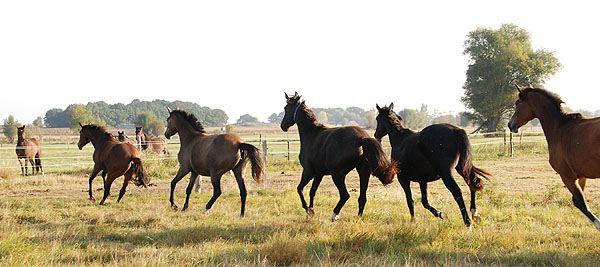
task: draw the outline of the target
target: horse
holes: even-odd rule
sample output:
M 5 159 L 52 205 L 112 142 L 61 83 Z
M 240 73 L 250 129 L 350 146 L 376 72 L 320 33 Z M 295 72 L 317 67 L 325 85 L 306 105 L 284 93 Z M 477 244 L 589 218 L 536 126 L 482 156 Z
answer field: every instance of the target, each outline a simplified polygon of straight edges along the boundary
M 134 140 L 130 139 L 127 135 L 125 135 L 124 131 L 118 131 L 118 140 L 121 142 L 123 142 L 131 144 L 135 146 L 137 144 Z
M 17 127 L 18 135 L 18 141 L 16 147 L 16 151 L 17 157 L 21 166 L 22 176 L 28 176 L 28 161 L 31 163 L 33 175 L 40 172 L 44 177 L 44 172 L 42 167 L 41 158 L 41 148 L 39 142 L 34 138 L 25 138 L 25 126 Z M 22 159 L 26 160 L 25 161 L 25 165 L 23 169 L 23 166 Z
M 143 127 L 136 126 L 136 140 L 141 147 L 143 151 L 154 153 L 158 153 L 169 154 L 166 143 L 163 139 L 159 137 L 153 138 L 149 136 L 143 131 Z
M 355 168 L 360 176 L 360 194 L 358 200 L 359 211 L 357 216 L 362 216 L 367 199 L 366 194 L 371 173 L 385 185 L 391 183 L 396 173 L 395 165 L 387 160 L 381 144 L 375 139 L 370 137 L 365 130 L 355 126 L 334 127 L 330 128 L 318 122 L 312 110 L 306 106 L 305 101 L 301 101 L 301 96 L 296 92 L 294 96 L 290 97 L 285 93 L 286 100 L 285 113 L 280 126 L 285 133 L 292 126 L 296 123 L 299 133 L 301 146 L 299 160 L 303 168 L 301 179 L 297 189 L 302 205 L 308 218 L 314 216 L 313 201 L 318 187 L 324 175 L 331 175 L 334 183 L 338 190 L 340 198 L 334 209 L 331 218 L 332 222 L 338 220 L 340 211 L 350 196 L 345 184 L 346 175 Z M 308 207 L 304 198 L 303 189 L 312 179 L 313 181 L 310 191 L 310 203 Z
M 247 192 L 243 176 L 247 162 L 250 161 L 252 168 L 252 176 L 256 182 L 260 183 L 263 170 L 263 164 L 261 160 L 259 151 L 255 146 L 243 142 L 240 137 L 232 133 L 227 133 L 211 135 L 207 135 L 202 125 L 193 114 L 178 108 L 174 110 L 167 107 L 169 114 L 165 136 L 168 140 L 178 132 L 180 139 L 180 149 L 178 154 L 179 170 L 171 182 L 170 200 L 171 206 L 174 210 L 179 209 L 174 202 L 174 191 L 177 183 L 185 176 L 191 172 L 190 180 L 186 192 L 186 198 L 183 211 L 187 210 L 193 186 L 198 176 L 210 176 L 214 193 L 202 212 L 207 214 L 216 200 L 222 194 L 220 181 L 223 174 L 232 170 L 239 188 L 241 200 L 241 211 L 240 216 L 244 218 Z
M 470 211 L 475 222 L 479 223 L 481 218 L 477 211 L 475 201 L 476 192 L 483 189 L 483 182 L 477 175 L 487 178 L 490 174 L 483 170 L 475 167 L 472 162 L 470 142 L 464 130 L 450 124 L 436 124 L 426 127 L 420 132 L 416 132 L 404 127 L 402 118 L 393 111 L 393 102 L 388 106 L 381 108 L 376 105 L 378 111 L 375 138 L 380 139 L 387 134 L 392 148 L 392 159 L 399 163 L 399 172 L 397 176 L 399 182 L 405 193 L 412 221 L 414 222 L 414 207 L 410 185 L 411 181 L 419 183 L 422 197 L 421 201 L 424 207 L 435 216 L 444 219 L 448 218 L 446 214 L 430 206 L 427 197 L 427 183 L 441 179 L 446 187 L 452 194 L 460 209 L 465 225 L 471 228 L 471 222 L 464 203 L 461 190 L 452 175 L 452 168 L 455 168 L 459 175 L 463 177 L 471 192 L 471 202 Z
M 533 119 L 538 117 L 547 141 L 550 165 L 560 176 L 564 184 L 572 195 L 572 200 L 575 206 L 600 230 L 600 221 L 587 207 L 583 193 L 586 183 L 586 179 L 600 178 L 600 152 L 597 148 L 600 144 L 600 117 L 590 118 L 585 117 L 579 113 L 567 113 L 561 106 L 563 102 L 559 96 L 545 89 L 529 87 L 521 87 L 515 83 L 518 91 L 518 98 L 515 103 L 515 110 L 508 124 L 509 129 L 516 134 L 519 128 Z
M 98 205 L 103 205 L 110 192 L 111 185 L 116 178 L 124 175 L 124 182 L 116 202 L 120 202 L 130 181 L 132 181 L 137 186 L 142 186 L 145 188 L 150 185 L 150 180 L 142 164 L 138 150 L 132 144 L 120 142 L 103 127 L 93 124 L 85 125 L 79 124 L 81 128 L 80 133 L 80 138 L 78 142 L 78 147 L 81 151 L 85 145 L 91 142 L 95 149 L 93 156 L 94 166 L 89 179 L 89 200 L 95 201 L 92 192 L 92 181 L 101 170 L 104 183 L 104 196 Z M 134 173 L 136 178 L 132 180 Z

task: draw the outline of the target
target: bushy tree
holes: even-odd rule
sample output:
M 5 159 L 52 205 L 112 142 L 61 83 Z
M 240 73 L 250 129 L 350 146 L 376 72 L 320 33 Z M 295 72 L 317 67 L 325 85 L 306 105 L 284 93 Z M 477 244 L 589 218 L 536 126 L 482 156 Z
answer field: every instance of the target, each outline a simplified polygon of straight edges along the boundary
M 44 126 L 43 125 L 43 121 L 41 117 L 39 116 L 33 121 L 32 125 L 33 123 L 33 126 L 40 127 Z
M 135 121 L 135 125 L 143 127 L 144 131 L 145 132 L 155 136 L 158 136 L 164 133 L 165 129 L 164 123 L 155 116 L 154 113 L 147 111 L 148 112 L 143 112 L 139 114 Z
M 58 108 L 54 108 L 47 111 L 44 118 L 45 125 L 50 128 L 66 128 L 70 126 L 69 122 L 67 119 L 67 112 L 64 110 Z
M 105 126 L 107 124 L 103 120 L 93 115 L 91 111 L 81 104 L 73 104 L 68 107 L 66 111 L 67 116 L 67 120 L 69 123 L 71 129 L 76 132 L 79 132 L 80 128 L 80 124 L 96 124 L 101 126 Z
M 283 120 L 284 114 L 284 112 L 280 112 L 279 114 L 275 113 L 272 113 L 268 118 L 268 122 L 271 123 L 279 123 Z
M 531 37 L 528 32 L 512 24 L 503 24 L 498 30 L 479 28 L 469 33 L 463 53 L 469 57 L 470 63 L 466 74 L 467 78 L 464 86 L 465 94 L 461 99 L 467 108 L 471 110 L 470 119 L 489 132 L 493 132 L 502 127 L 501 120 L 512 109 L 517 93 L 513 84 L 515 82 L 526 85 L 530 83 L 541 87 L 548 78 L 559 70 L 561 65 L 553 53 L 542 49 L 534 51 L 530 41 Z
M 405 127 L 415 130 L 421 129 L 425 127 L 426 114 L 415 109 L 408 109 L 406 108 L 402 110 L 397 113 L 402 117 Z
M 326 112 L 324 111 L 320 111 L 317 115 L 317 120 L 321 123 L 326 124 L 328 121 L 328 117 Z
M 3 131 L 5 136 L 6 136 L 10 143 L 14 143 L 15 140 L 17 136 L 17 127 L 18 127 L 22 126 L 15 119 L 12 114 L 8 116 L 8 117 L 4 119 L 3 124 Z
M 254 117 L 249 114 L 243 114 L 245 115 L 241 115 L 237 121 L 236 124 L 243 125 L 248 125 L 255 124 L 259 123 L 259 120 L 255 117 Z

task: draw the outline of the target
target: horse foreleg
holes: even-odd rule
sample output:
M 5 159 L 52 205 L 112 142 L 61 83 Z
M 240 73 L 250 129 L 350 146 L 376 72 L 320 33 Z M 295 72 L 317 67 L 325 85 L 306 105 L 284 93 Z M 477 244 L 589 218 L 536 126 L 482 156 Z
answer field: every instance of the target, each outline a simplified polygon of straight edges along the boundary
M 471 227 L 471 222 L 465 206 L 461 191 L 459 187 L 451 174 L 449 170 L 447 171 L 441 171 L 440 175 L 444 184 L 452 194 L 459 207 L 464 222 L 467 227 Z
M 174 210 L 177 210 L 178 208 L 176 204 L 174 202 L 174 191 L 177 183 L 186 175 L 190 172 L 188 168 L 185 168 L 180 166 L 180 168 L 178 171 L 178 172 L 171 182 L 171 185 L 170 198 L 169 198 L 171 206 Z
M 337 188 L 339 192 L 340 198 L 336 206 L 333 211 L 333 214 L 331 218 L 332 221 L 335 221 L 339 219 L 339 214 L 342 208 L 343 207 L 350 196 L 347 190 L 345 183 L 345 175 L 336 174 L 332 175 L 332 176 L 334 183 Z
M 576 182 L 576 179 L 567 177 L 560 176 L 563 182 L 572 195 L 572 199 L 574 204 L 580 211 L 584 213 L 587 217 L 594 225 L 600 231 L 600 221 L 588 208 L 585 202 L 585 199 L 582 190 Z M 581 184 L 581 181 L 578 182 Z M 585 186 L 585 181 L 584 184 Z
M 245 186 L 245 184 L 242 173 L 243 173 L 243 164 L 241 164 L 235 167 L 233 171 L 237 182 L 240 193 L 241 203 L 241 211 L 240 216 L 244 218 L 245 212 L 245 206 L 247 194 L 247 190 Z
M 211 176 L 211 181 L 213 188 L 213 195 L 209 201 L 206 205 L 205 209 L 202 212 L 206 214 L 212 207 L 217 198 L 221 195 L 222 191 L 221 190 L 221 186 L 220 182 L 222 174 L 218 174 L 212 173 Z
M 312 183 L 309 194 L 309 206 L 307 210 L 306 209 L 308 218 L 309 217 L 313 217 L 315 213 L 313 207 L 314 200 L 316 193 L 317 190 L 322 180 L 323 176 L 324 175 L 316 175 Z
M 22 172 L 22 176 L 26 176 L 25 173 L 24 167 L 23 165 L 22 158 L 18 158 L 18 160 L 20 164 Z
M 428 210 L 435 216 L 439 218 L 446 219 L 447 219 L 447 215 L 431 206 L 430 205 L 428 201 L 427 187 L 427 183 L 426 182 L 422 182 L 420 183 L 421 197 L 421 201 L 423 206 Z
M 368 184 L 370 176 L 370 170 L 366 161 L 361 164 L 361 165 L 357 167 L 358 175 L 359 173 L 360 185 L 360 192 L 358 200 L 358 208 L 359 206 L 358 216 L 362 216 L 367 200 L 367 196 L 366 195 L 368 187 Z
M 398 180 L 402 187 L 405 194 L 406 199 L 408 208 L 409 208 L 409 212 L 411 217 L 410 221 L 413 222 L 415 221 L 414 210 L 414 203 L 412 198 L 412 194 L 410 186 L 410 181 L 408 178 L 404 178 L 399 175 L 397 176 Z
M 189 183 L 186 190 L 186 198 L 184 206 L 182 210 L 183 211 L 187 210 L 189 202 L 189 200 L 195 181 L 198 176 L 198 174 L 194 172 L 192 172 Z
M 29 159 L 27 158 L 25 158 L 25 176 L 28 176 L 28 167 Z
M 471 196 L 470 211 L 473 219 L 477 224 L 481 223 L 481 216 L 478 214 L 475 201 L 476 195 L 476 191 L 471 189 L 470 188 Z
M 297 187 L 297 191 L 298 193 L 303 207 L 307 213 L 308 217 L 312 216 L 309 214 L 308 207 L 303 194 L 303 190 L 304 188 L 313 177 L 313 173 L 312 172 L 307 170 L 308 169 L 303 169 L 301 180 Z
M 100 171 L 101 169 L 96 165 L 95 165 L 93 170 L 90 176 L 89 181 L 89 196 L 91 201 L 95 201 L 95 198 L 93 197 L 92 188 L 92 184 L 94 179 Z

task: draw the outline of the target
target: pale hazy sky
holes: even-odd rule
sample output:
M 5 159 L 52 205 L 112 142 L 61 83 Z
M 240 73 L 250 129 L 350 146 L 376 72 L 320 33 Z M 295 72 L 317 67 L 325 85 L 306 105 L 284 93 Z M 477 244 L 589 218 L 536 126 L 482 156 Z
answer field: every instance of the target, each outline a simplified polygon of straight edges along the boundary
M 595 1 L 291 1 L 77 1 L 0 1 L 0 120 L 12 113 L 21 123 L 30 123 L 51 108 L 66 108 L 68 104 L 101 101 L 126 104 L 137 98 L 144 100 L 164 99 L 189 101 L 226 111 L 232 123 L 242 114 L 249 113 L 263 121 L 272 113 L 281 111 L 285 103 L 283 93 L 298 91 L 311 107 L 342 107 L 357 106 L 366 109 L 393 101 L 397 108 L 418 108 L 425 102 L 430 110 L 455 111 L 465 110 L 460 101 L 468 60 L 462 53 L 467 34 L 478 27 L 497 29 L 503 23 L 513 23 L 529 32 L 535 49 L 544 48 L 554 52 L 564 67 L 544 87 L 559 94 L 572 109 L 598 110 L 599 87 L 596 79 L 600 70 L 599 8 Z

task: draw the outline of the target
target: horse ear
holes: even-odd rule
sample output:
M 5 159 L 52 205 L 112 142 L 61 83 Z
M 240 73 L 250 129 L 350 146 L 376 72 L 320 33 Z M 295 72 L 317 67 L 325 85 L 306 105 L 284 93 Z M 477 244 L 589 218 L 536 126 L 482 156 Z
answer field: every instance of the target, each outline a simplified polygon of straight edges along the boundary
M 170 107 L 166 106 L 166 108 L 170 114 L 172 111 L 172 109 Z
M 290 98 L 286 92 L 284 92 L 286 100 L 290 100 Z
M 381 111 L 381 109 L 377 103 L 376 105 L 376 109 L 379 111 Z
M 531 82 L 530 84 L 529 82 L 528 87 L 528 88 L 533 89 L 534 88 Z
M 296 90 L 295 93 L 294 98 L 297 98 L 295 97 L 299 98 L 300 96 L 297 92 Z
M 393 102 L 391 102 L 390 106 L 389 104 L 389 109 L 392 110 L 394 106 Z
M 520 94 L 521 91 L 522 93 L 522 87 L 520 87 L 515 81 L 514 83 L 515 87 L 516 87 Z
M 81 122 L 79 122 L 80 127 L 84 128 L 83 127 L 83 124 L 82 126 Z

